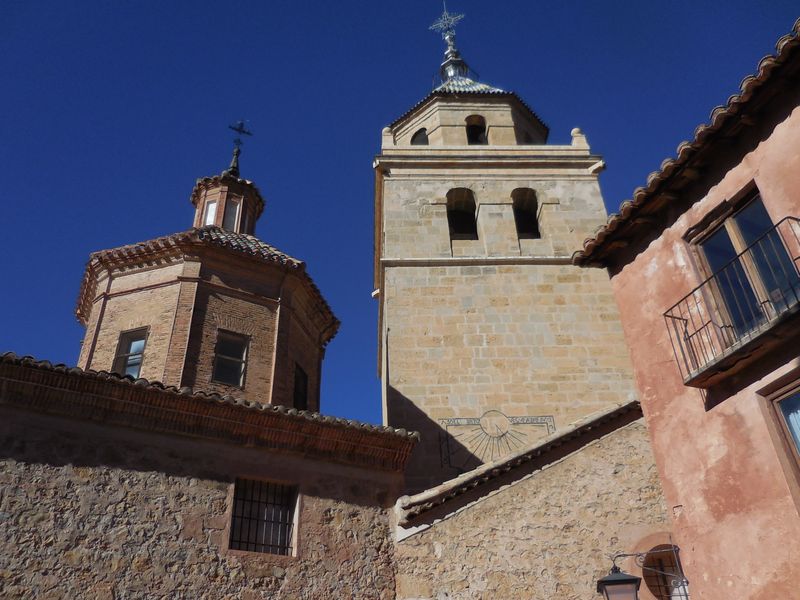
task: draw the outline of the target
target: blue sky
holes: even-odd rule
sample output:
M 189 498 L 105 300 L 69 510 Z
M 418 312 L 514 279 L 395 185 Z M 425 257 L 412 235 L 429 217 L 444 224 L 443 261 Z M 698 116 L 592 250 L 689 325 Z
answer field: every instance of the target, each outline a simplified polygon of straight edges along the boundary
M 371 299 L 373 191 L 372 157 L 379 151 L 380 130 L 427 94 L 433 85 L 444 47 L 440 37 L 427 28 L 442 10 L 437 1 L 331 2 L 40 2 L 4 1 L 0 41 L 0 174 L 7 190 L 2 201 L 0 251 L 0 349 L 74 365 L 83 333 L 72 312 L 88 253 L 190 228 L 194 211 L 188 200 L 195 178 L 220 172 L 230 160 L 231 136 L 225 125 L 245 117 L 256 136 L 245 141 L 241 174 L 257 183 L 268 204 L 256 230 L 259 237 L 309 263 L 309 270 L 343 324 L 327 352 L 323 383 L 322 412 L 375 422 L 380 421 L 380 397 L 376 369 L 377 304 Z M 796 4 L 786 0 L 558 2 L 450 0 L 450 11 L 467 13 L 458 30 L 458 48 L 483 81 L 517 92 L 550 127 L 552 143 L 568 143 L 572 127 L 580 126 L 609 166 L 600 179 L 608 209 L 613 212 L 708 115 L 728 98 L 798 16 Z

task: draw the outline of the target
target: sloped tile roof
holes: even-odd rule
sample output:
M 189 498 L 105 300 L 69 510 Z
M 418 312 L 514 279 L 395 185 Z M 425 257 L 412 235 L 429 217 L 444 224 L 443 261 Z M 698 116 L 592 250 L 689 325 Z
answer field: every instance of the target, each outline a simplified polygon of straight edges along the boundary
M 453 93 L 491 93 L 502 94 L 507 92 L 503 90 L 484 83 L 478 82 L 468 77 L 462 76 L 455 76 L 450 78 L 435 89 L 434 92 Z
M 318 413 L 212 393 L 164 385 L 160 382 L 104 371 L 86 370 L 8 352 L 0 354 L 0 376 L 4 381 L 0 394 L 0 402 L 39 412 L 157 431 L 164 433 L 224 439 L 231 442 L 292 451 L 402 471 L 419 433 L 324 415 Z
M 216 226 L 206 226 L 196 230 L 199 240 L 206 240 L 219 245 L 224 246 L 232 250 L 288 266 L 299 267 L 303 265 L 303 261 L 294 258 L 252 235 L 229 231 Z
M 89 313 L 89 307 L 94 298 L 90 297 L 100 265 L 151 260 L 157 256 L 175 249 L 207 244 L 216 246 L 294 271 L 300 276 L 312 296 L 319 304 L 321 310 L 329 315 L 330 325 L 325 334 L 326 343 L 337 333 L 340 323 L 320 291 L 307 272 L 305 262 L 295 258 L 251 235 L 229 231 L 216 226 L 205 226 L 137 243 L 99 251 L 92 253 L 86 267 L 77 302 L 76 315 L 82 324 Z
M 512 98 L 526 111 L 531 119 L 540 124 L 545 133 L 545 138 L 549 133 L 549 128 L 535 112 L 515 93 L 477 82 L 465 77 L 458 77 L 457 80 L 463 80 L 465 89 L 457 89 L 453 87 L 449 87 L 447 82 L 436 88 L 399 117 L 389 124 L 389 128 L 394 128 L 414 113 L 433 98 L 453 96 L 458 97 L 473 97 L 480 98 L 503 97 Z M 483 85 L 488 89 L 477 89 Z M 475 88 L 470 89 L 470 84 L 474 84 Z
M 776 45 L 776 53 L 765 56 L 760 60 L 755 74 L 747 76 L 741 81 L 739 93 L 730 96 L 725 105 L 715 107 L 711 112 L 708 124 L 701 124 L 695 129 L 693 139 L 681 142 L 676 149 L 676 158 L 667 158 L 662 162 L 660 170 L 649 174 L 645 186 L 636 188 L 633 193 L 633 199 L 622 202 L 618 213 L 609 214 L 607 223 L 596 232 L 594 236 L 585 240 L 582 249 L 573 254 L 573 263 L 580 265 L 598 265 L 597 255 L 614 241 L 615 233 L 636 219 L 647 205 L 656 198 L 672 179 L 680 176 L 683 169 L 690 165 L 699 152 L 708 148 L 717 140 L 720 130 L 736 123 L 758 95 L 787 64 L 800 60 L 800 18 L 794 24 L 790 33 L 780 38 Z M 646 222 L 638 227 L 647 227 Z

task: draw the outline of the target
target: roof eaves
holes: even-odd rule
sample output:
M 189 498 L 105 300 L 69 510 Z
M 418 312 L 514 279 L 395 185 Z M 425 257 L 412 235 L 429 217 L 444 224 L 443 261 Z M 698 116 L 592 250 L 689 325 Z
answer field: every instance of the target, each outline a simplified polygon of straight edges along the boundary
M 800 46 L 800 18 L 794 24 L 790 33 L 780 38 L 776 45 L 776 53 L 765 56 L 759 61 L 757 72 L 744 78 L 741 83 L 739 93 L 730 96 L 725 105 L 715 107 L 711 112 L 708 124 L 701 124 L 695 129 L 693 139 L 681 142 L 676 149 L 676 158 L 666 158 L 662 163 L 659 170 L 649 174 L 645 186 L 637 187 L 633 193 L 633 199 L 622 202 L 619 211 L 608 216 L 607 222 L 592 237 L 585 240 L 582 249 L 573 254 L 573 263 L 582 266 L 603 266 L 604 264 L 595 254 L 613 239 L 613 234 L 622 226 L 634 219 L 643 206 L 653 199 L 666 183 L 681 172 L 702 149 L 712 142 L 716 133 L 745 108 L 755 93 L 769 81 L 776 68 L 787 62 L 793 51 Z
M 40 372 L 45 375 L 55 375 L 55 389 L 60 387 L 65 393 L 87 389 L 74 384 L 80 381 L 91 387 L 91 392 L 79 395 L 93 398 L 104 397 L 117 400 L 143 391 L 146 397 L 137 396 L 136 403 L 155 407 L 172 406 L 175 402 L 188 399 L 196 402 L 188 403 L 187 420 L 208 416 L 208 411 L 215 407 L 226 407 L 239 415 L 239 422 L 255 419 L 260 415 L 268 415 L 289 427 L 311 425 L 318 427 L 317 432 L 332 429 L 340 430 L 341 434 L 333 434 L 337 441 L 343 441 L 342 435 L 357 435 L 351 441 L 366 448 L 371 445 L 385 453 L 397 452 L 395 468 L 402 469 L 413 445 L 420 438 L 418 433 L 390 427 L 370 424 L 277 405 L 266 404 L 232 396 L 164 385 L 160 382 L 104 371 L 97 371 L 68 366 L 8 352 L 0 354 L 0 367 L 8 366 L 15 367 L 29 373 Z M 52 394 L 42 394 L 41 398 L 23 397 L 14 402 L 24 407 L 35 400 L 48 405 L 55 412 L 69 412 L 68 407 Z M 16 381 L 31 380 L 31 376 L 19 378 L 19 371 L 15 371 L 17 375 Z M 137 414 L 152 414 L 147 410 L 133 410 Z M 7 396 L 1 400 L 7 403 L 13 400 Z M 193 434 L 198 435 L 197 431 L 192 429 Z M 217 419 L 221 423 L 226 421 Z

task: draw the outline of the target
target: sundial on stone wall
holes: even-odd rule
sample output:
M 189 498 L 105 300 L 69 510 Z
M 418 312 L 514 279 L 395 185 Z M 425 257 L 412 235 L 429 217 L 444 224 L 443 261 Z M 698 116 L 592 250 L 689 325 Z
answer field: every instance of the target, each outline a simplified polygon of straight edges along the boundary
M 442 464 L 461 469 L 469 469 L 483 463 L 491 462 L 516 451 L 555 431 L 554 416 L 508 416 L 498 410 L 487 410 L 480 418 L 456 418 L 440 419 L 439 423 L 446 432 L 442 437 L 440 448 L 441 452 Z

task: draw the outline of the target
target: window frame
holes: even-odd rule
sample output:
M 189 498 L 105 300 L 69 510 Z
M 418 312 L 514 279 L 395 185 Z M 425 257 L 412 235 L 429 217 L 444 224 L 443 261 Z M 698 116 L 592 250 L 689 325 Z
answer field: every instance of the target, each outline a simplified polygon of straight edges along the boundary
M 800 367 L 797 367 L 756 392 L 769 435 L 795 505 L 798 515 L 800 515 L 800 451 L 785 423 L 779 403 L 787 398 L 800 394 Z
M 117 345 L 112 364 L 112 371 L 119 374 L 136 378 L 141 378 L 141 373 L 144 362 L 144 356 L 147 345 L 147 340 L 149 336 L 149 326 L 144 326 L 122 331 L 119 333 Z M 142 338 L 132 338 L 132 341 L 142 339 L 143 343 L 141 352 L 134 353 L 128 352 L 121 352 L 125 338 L 131 339 L 132 335 L 142 333 Z M 136 376 L 125 373 L 125 367 L 127 364 L 127 359 L 138 354 L 140 357 L 139 369 Z M 124 361 L 122 370 L 120 368 L 120 361 Z
M 739 262 L 747 284 L 752 292 L 759 310 L 765 319 L 771 319 L 771 298 L 763 279 L 752 256 L 745 252 L 749 247 L 735 217 L 756 202 L 760 202 L 769 217 L 773 227 L 777 224 L 766 209 L 763 197 L 755 182 L 752 181 L 730 200 L 724 200 L 684 234 L 683 238 L 689 245 L 697 274 L 701 281 L 705 281 L 722 272 L 713 269 L 702 245 L 721 230 L 725 231 L 736 255 L 734 260 Z M 728 322 L 733 323 L 735 319 L 727 305 L 726 300 L 718 285 L 711 285 L 705 293 L 707 305 L 712 309 L 711 317 L 718 323 Z M 733 335 L 739 337 L 739 332 Z
M 206 202 L 203 219 L 202 226 L 209 226 L 216 225 L 216 220 L 218 205 L 218 200 L 210 200 Z M 209 220 L 209 216 L 212 212 L 211 207 L 213 207 L 213 216 Z
M 224 549 L 234 555 L 267 555 L 291 560 L 299 556 L 299 536 L 298 531 L 300 527 L 299 518 L 302 507 L 302 494 L 299 486 L 296 482 L 282 481 L 277 479 L 239 474 L 229 486 L 226 532 L 227 544 Z M 258 545 L 257 543 L 241 540 L 233 541 L 236 534 L 236 519 L 247 518 L 237 514 L 237 500 L 244 502 L 237 494 L 237 488 L 239 483 L 257 484 L 261 486 L 273 486 L 288 489 L 290 496 L 289 501 L 284 504 L 290 512 L 289 518 L 285 521 L 290 529 L 286 538 L 286 552 L 274 552 L 267 550 L 249 549 L 234 546 L 237 544 Z M 274 544 L 261 544 L 265 546 L 277 546 Z M 241 527 L 239 528 L 239 537 L 242 533 Z
M 293 390 L 292 407 L 298 410 L 308 410 L 309 402 L 309 378 L 307 373 L 298 362 L 294 361 L 293 382 Z M 302 374 L 301 380 L 304 381 L 305 394 L 304 395 L 304 406 L 300 407 L 298 405 L 298 374 Z
M 247 335 L 224 329 L 218 329 L 215 341 L 212 366 L 211 378 L 211 382 L 240 389 L 244 389 L 246 381 L 247 363 L 249 356 L 251 337 Z M 234 361 L 241 363 L 240 384 L 234 384 L 217 378 L 217 363 L 219 358 L 230 361 Z M 237 338 L 245 343 L 241 359 L 231 356 L 220 354 L 217 349 L 220 339 L 226 336 L 233 338 Z
M 240 231 L 241 216 L 243 211 L 243 206 L 244 204 L 241 198 L 228 197 L 225 201 L 225 205 L 223 211 L 221 226 L 224 229 L 228 229 L 236 232 Z M 235 212 L 232 226 L 226 228 L 226 218 L 228 214 L 228 211 L 231 206 L 235 206 Z

